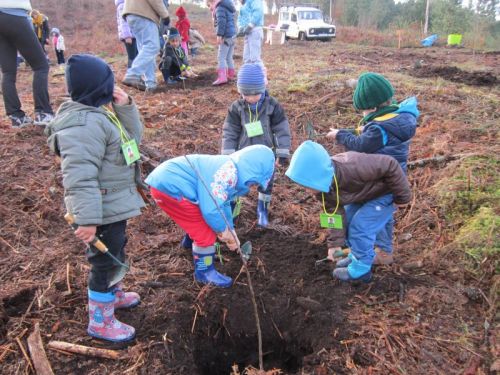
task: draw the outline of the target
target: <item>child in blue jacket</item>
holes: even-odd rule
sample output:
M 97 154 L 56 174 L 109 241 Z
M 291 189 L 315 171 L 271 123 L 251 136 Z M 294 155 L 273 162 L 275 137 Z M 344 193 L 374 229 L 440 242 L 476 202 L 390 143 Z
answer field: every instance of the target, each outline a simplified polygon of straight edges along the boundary
M 353 131 L 344 129 L 331 129 L 327 136 L 336 139 L 337 143 L 344 145 L 347 150 L 367 153 L 384 154 L 394 157 L 400 164 L 405 174 L 411 140 L 415 134 L 419 112 L 417 108 L 417 101 L 415 97 L 411 97 L 398 104 L 393 103 L 394 90 L 390 82 L 380 74 L 369 72 L 360 75 L 353 97 L 354 107 L 358 110 L 362 110 L 364 116 L 361 122 L 362 130 L 359 135 L 355 135 Z M 377 236 L 376 246 L 377 255 L 373 264 L 389 264 L 393 263 L 392 241 L 394 221 L 392 218 Z M 331 248 L 331 252 L 336 251 Z
M 226 244 L 233 251 L 239 249 L 239 241 L 234 228 L 230 203 L 236 197 L 246 195 L 252 186 L 266 188 L 274 171 L 275 156 L 271 149 L 262 145 L 254 145 L 229 155 L 191 155 L 174 158 L 164 162 L 151 173 L 145 181 L 151 188 L 151 194 L 161 209 L 184 230 L 193 241 L 192 247 L 195 279 L 203 284 L 212 284 L 219 287 L 231 287 L 232 279 L 216 271 L 214 266 L 215 244 L 217 238 Z

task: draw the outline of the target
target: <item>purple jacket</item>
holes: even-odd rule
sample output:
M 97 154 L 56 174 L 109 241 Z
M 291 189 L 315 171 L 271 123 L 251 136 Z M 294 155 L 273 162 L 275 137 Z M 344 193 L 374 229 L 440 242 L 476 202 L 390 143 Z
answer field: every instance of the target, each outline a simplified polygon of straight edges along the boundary
M 134 38 L 134 37 L 130 29 L 128 24 L 124 18 L 122 16 L 124 5 L 124 1 L 126 0 L 115 0 L 116 11 L 116 15 L 118 28 L 118 35 L 120 40 L 123 40 L 127 38 Z

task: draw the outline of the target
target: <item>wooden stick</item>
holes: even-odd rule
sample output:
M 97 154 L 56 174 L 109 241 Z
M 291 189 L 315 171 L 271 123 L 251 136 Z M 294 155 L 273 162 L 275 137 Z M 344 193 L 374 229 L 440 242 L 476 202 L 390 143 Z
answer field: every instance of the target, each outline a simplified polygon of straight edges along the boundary
M 120 352 L 113 350 L 97 348 L 80 345 L 75 344 L 66 342 L 58 341 L 50 341 L 48 344 L 49 349 L 58 350 L 66 352 L 79 354 L 89 356 L 118 360 L 125 358 Z
M 39 323 L 36 323 L 34 330 L 29 336 L 27 341 L 29 350 L 33 364 L 38 375 L 54 375 L 50 363 L 47 358 L 44 348 L 40 333 Z
M 17 338 L 15 339 L 17 343 L 20 348 L 23 355 L 32 371 L 34 371 L 33 368 L 30 358 L 26 352 L 26 351 L 19 337 L 15 337 Z
M 70 266 L 69 261 L 66 266 L 66 275 L 67 291 L 67 295 L 71 295 L 72 293 L 70 282 Z

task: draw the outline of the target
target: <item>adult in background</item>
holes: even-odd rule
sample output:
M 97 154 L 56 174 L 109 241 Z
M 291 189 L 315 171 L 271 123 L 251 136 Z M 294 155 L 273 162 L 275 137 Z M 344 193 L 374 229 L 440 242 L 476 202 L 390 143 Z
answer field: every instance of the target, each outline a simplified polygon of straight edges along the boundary
M 133 60 L 134 60 L 138 53 L 136 39 L 132 33 L 128 24 L 126 20 L 122 17 L 124 5 L 125 0 L 115 0 L 116 12 L 117 23 L 118 29 L 118 35 L 120 40 L 124 45 L 126 49 L 128 60 L 127 66 L 129 69 L 132 65 Z
M 126 20 L 137 42 L 138 53 L 131 66 L 127 71 L 124 79 L 122 83 L 128 86 L 134 87 L 143 91 L 147 90 L 151 92 L 155 90 L 157 86 L 156 75 L 156 57 L 160 51 L 159 32 L 159 26 L 160 22 L 169 24 L 169 14 L 163 0 L 125 0 L 123 12 L 123 16 Z
M 34 123 L 38 125 L 46 125 L 53 119 L 53 113 L 50 103 L 48 89 L 48 76 L 49 66 L 43 50 L 33 30 L 30 17 L 31 5 L 30 0 L 0 0 L 0 64 L 3 75 L 2 84 L 3 96 L 6 114 L 11 119 L 12 127 L 19 128 Z M 29 118 L 22 109 L 16 87 L 17 63 L 17 54 L 18 50 L 31 67 L 33 71 L 33 94 L 35 109 L 35 119 Z
M 45 46 L 49 44 L 49 38 L 50 30 L 48 22 L 48 17 L 43 14 L 39 11 L 33 8 L 31 15 L 33 26 L 35 33 L 41 45 L 44 52 L 46 53 Z
M 232 0 L 211 0 L 210 7 L 217 37 L 218 51 L 218 58 L 217 79 L 213 83 L 213 85 L 220 85 L 228 82 L 228 80 L 235 80 L 235 75 L 234 62 L 233 58 L 236 32 L 235 21 L 234 19 L 236 11 Z
M 262 28 L 264 20 L 263 4 L 263 0 L 241 0 L 242 4 L 237 22 L 238 28 L 238 35 L 240 36 L 244 35 L 244 41 L 243 62 L 246 64 L 258 64 L 262 66 L 267 79 L 266 70 L 262 61 L 261 54 L 263 39 L 263 30 Z

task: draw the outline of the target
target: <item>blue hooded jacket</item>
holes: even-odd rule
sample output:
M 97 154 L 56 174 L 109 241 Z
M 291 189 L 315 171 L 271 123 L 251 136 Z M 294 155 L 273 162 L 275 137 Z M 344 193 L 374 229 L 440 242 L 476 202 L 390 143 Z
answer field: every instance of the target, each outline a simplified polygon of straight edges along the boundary
M 231 38 L 236 35 L 235 18 L 236 9 L 233 4 L 232 0 L 223 0 L 216 6 L 215 15 L 215 19 L 214 19 L 216 31 L 216 35 L 226 38 Z
M 200 175 L 207 186 L 200 180 L 185 156 L 177 157 L 164 162 L 156 168 L 146 179 L 146 183 L 152 187 L 176 199 L 184 198 L 199 206 L 204 219 L 213 230 L 218 233 L 226 230 L 226 224 L 210 195 L 217 201 L 231 227 L 233 227 L 230 203 L 235 197 L 246 195 L 249 191 L 249 185 L 258 184 L 265 190 L 274 171 L 275 158 L 272 150 L 266 146 L 260 145 L 252 145 L 230 155 L 187 155 L 189 160 Z
M 297 148 L 292 157 L 289 167 L 285 173 L 290 179 L 299 184 L 306 187 L 321 191 L 321 192 L 328 193 L 335 173 L 334 166 L 331 158 L 325 148 L 319 144 L 312 141 L 305 141 Z
M 346 130 L 340 130 L 337 134 L 336 139 L 338 143 L 345 146 L 347 150 L 368 153 L 384 154 L 394 157 L 400 164 L 403 170 L 406 171 L 411 139 L 415 134 L 419 114 L 416 97 L 410 97 L 399 104 L 399 109 L 391 113 L 376 118 L 365 125 L 362 134 L 357 136 Z
M 238 28 L 245 28 L 251 23 L 255 26 L 263 26 L 264 22 L 263 1 L 261 0 L 246 0 L 242 7 L 240 9 L 238 20 Z

